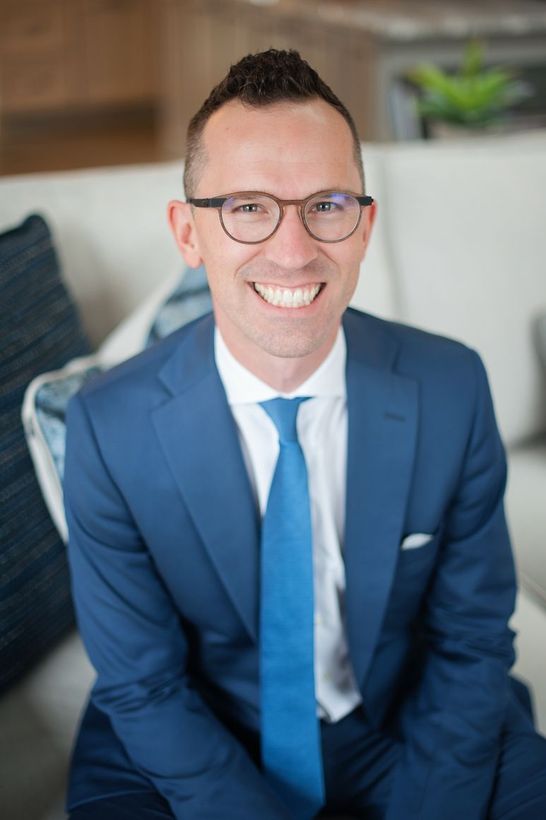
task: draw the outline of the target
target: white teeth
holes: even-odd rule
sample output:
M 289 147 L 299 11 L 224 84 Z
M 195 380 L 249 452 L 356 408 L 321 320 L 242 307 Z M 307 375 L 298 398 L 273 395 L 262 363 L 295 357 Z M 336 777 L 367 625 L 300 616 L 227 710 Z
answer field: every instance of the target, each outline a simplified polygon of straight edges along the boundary
M 285 288 L 275 288 L 269 285 L 265 286 L 258 283 L 254 283 L 254 288 L 267 303 L 277 306 L 292 308 L 297 308 L 311 304 L 317 295 L 320 289 L 320 285 L 316 285 L 310 288 L 298 288 L 293 291 Z

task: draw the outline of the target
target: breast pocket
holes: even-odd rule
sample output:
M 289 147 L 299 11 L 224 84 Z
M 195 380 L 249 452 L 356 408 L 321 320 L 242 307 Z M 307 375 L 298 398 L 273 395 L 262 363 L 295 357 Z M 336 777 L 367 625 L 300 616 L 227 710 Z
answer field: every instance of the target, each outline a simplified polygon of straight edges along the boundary
M 400 543 L 397 565 L 396 575 L 402 577 L 426 572 L 427 568 L 432 568 L 437 554 L 440 537 L 439 531 L 432 533 L 413 533 L 405 536 Z
M 440 538 L 439 533 L 435 533 L 420 546 L 402 548 L 403 540 L 398 551 L 397 564 L 393 581 L 386 620 L 387 625 L 398 630 L 408 625 L 414 618 L 419 610 L 435 568 Z

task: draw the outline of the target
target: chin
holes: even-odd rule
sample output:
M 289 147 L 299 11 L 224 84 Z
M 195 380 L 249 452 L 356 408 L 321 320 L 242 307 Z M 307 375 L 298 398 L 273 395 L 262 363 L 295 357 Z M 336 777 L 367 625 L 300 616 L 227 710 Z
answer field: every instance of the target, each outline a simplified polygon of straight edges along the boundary
M 304 358 L 318 352 L 320 348 L 325 346 L 327 341 L 326 334 L 321 333 L 320 337 L 310 338 L 304 334 L 291 332 L 286 332 L 273 334 L 253 340 L 263 351 L 272 356 L 279 358 Z

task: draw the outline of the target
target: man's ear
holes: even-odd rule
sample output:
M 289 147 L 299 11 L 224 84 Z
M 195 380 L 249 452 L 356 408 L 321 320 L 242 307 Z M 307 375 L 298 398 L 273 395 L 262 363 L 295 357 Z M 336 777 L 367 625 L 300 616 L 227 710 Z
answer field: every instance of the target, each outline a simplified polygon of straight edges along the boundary
M 375 200 L 373 203 L 365 208 L 361 225 L 363 244 L 363 249 L 362 258 L 364 258 L 368 245 L 377 213 L 377 203 Z
M 198 239 L 193 217 L 191 205 L 189 203 L 173 200 L 168 203 L 167 213 L 169 225 L 179 248 L 185 261 L 190 267 L 195 268 L 199 267 L 203 261 L 200 253 Z

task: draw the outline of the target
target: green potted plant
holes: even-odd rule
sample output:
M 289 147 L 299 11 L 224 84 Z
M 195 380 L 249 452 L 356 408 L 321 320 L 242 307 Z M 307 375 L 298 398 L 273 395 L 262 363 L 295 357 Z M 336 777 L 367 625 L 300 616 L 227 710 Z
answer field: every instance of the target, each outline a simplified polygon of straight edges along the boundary
M 528 87 L 518 79 L 515 72 L 499 67 L 485 68 L 484 63 L 484 46 L 478 41 L 470 41 L 465 49 L 460 70 L 454 73 L 448 73 L 431 64 L 422 64 L 409 73 L 409 80 L 419 89 L 420 95 L 417 103 L 419 112 L 424 117 L 428 132 L 435 136 L 448 136 L 454 133 L 499 130 L 511 109 L 531 94 Z

